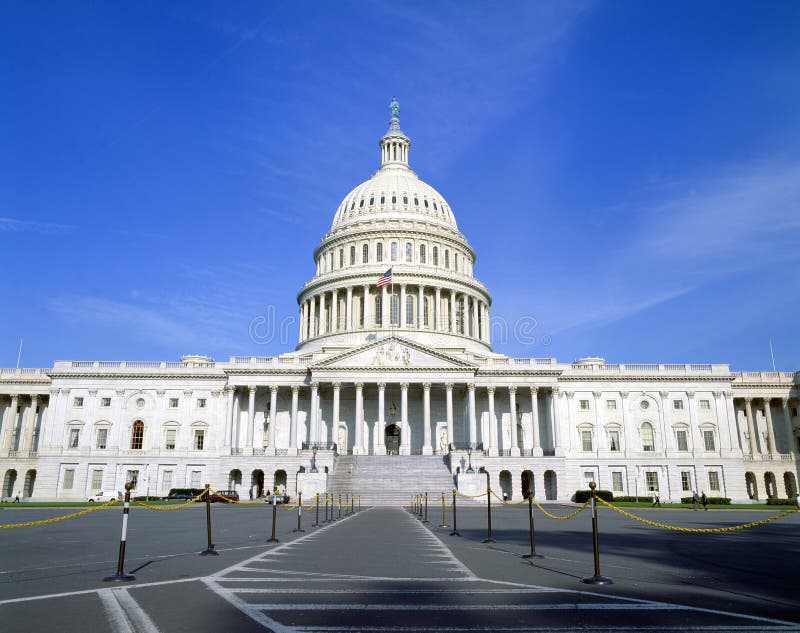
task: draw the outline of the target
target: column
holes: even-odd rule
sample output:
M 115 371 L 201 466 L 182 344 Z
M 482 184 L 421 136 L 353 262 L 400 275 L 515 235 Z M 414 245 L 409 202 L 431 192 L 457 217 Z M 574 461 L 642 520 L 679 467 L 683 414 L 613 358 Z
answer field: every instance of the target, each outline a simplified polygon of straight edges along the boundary
M 422 384 L 423 390 L 423 442 L 422 455 L 433 455 L 431 437 L 430 397 L 431 382 L 427 382 Z
M 311 389 L 310 406 L 310 420 L 308 438 L 309 447 L 311 450 L 313 444 L 318 442 L 319 430 L 319 384 L 313 381 L 310 385 Z
M 353 327 L 352 311 L 353 301 L 353 291 L 352 287 L 348 286 L 346 290 L 346 299 L 345 328 L 347 332 L 352 331 Z
M 408 420 L 408 383 L 401 383 L 401 438 L 400 455 L 410 455 L 410 432 Z
M 306 305 L 304 301 L 300 306 L 300 322 L 298 339 L 301 343 L 304 339 L 304 329 L 306 310 Z
M 383 285 L 381 289 L 382 295 L 382 306 L 381 304 L 382 323 L 381 327 L 386 328 L 390 327 L 389 316 L 390 312 L 389 311 L 390 306 L 388 298 L 388 294 L 387 285 Z
M 687 394 L 688 398 L 690 421 L 690 431 L 692 439 L 692 443 L 693 455 L 696 456 L 704 452 L 704 444 L 699 429 L 697 417 L 695 394 L 693 391 L 688 391 Z
M 538 388 L 534 386 L 530 387 L 531 403 L 531 408 L 532 442 L 533 456 L 542 456 L 543 452 L 541 446 L 540 430 L 538 416 Z
M 776 459 L 777 455 L 771 410 L 771 398 L 766 397 L 763 399 L 765 414 L 767 431 L 768 449 L 772 459 Z
M 340 407 L 340 394 L 341 382 L 333 382 L 333 389 L 332 418 L 330 433 L 330 439 L 329 443 L 334 443 L 338 442 L 338 435 Z M 342 450 L 346 451 L 347 447 L 343 447 L 337 446 L 337 449 L 341 454 Z
M 792 421 L 789 406 L 789 398 L 785 397 L 781 399 L 785 426 L 785 430 L 787 434 L 787 453 L 790 454 L 793 452 L 795 442 L 794 438 Z
M 3 428 L 2 450 L 4 454 L 11 449 L 11 444 L 13 436 L 13 432 L 16 426 L 18 415 L 17 410 L 19 405 L 18 394 L 11 394 L 11 401 L 6 413 L 6 419 Z
M 752 397 L 745 397 L 745 407 L 748 431 L 749 452 L 750 456 L 753 456 L 760 453 L 758 446 L 753 415 L 752 402 Z
M 730 422 L 728 421 L 727 410 L 724 398 L 724 393 L 720 391 L 714 391 L 713 393 L 715 400 L 715 411 L 720 444 L 720 449 L 725 456 L 729 456 L 731 448 L 730 427 Z
M 735 408 L 733 393 L 723 393 L 728 423 L 728 431 L 730 438 L 730 445 L 732 453 L 736 451 L 741 451 L 741 436 L 739 432 L 738 414 Z M 735 433 L 736 441 L 734 444 L 733 439 Z
M 516 386 L 509 386 L 509 401 L 511 445 L 511 456 L 520 456 L 520 449 L 518 445 L 517 430 L 516 398 Z
M 421 330 L 424 326 L 424 286 L 419 284 L 418 288 L 417 309 L 417 329 Z
M 435 294 L 434 307 L 432 316 L 433 320 L 433 329 L 437 331 L 441 329 L 440 313 L 441 311 L 441 289 L 437 286 L 435 289 Z
M 354 383 L 355 391 L 355 441 L 353 451 L 354 455 L 364 454 L 363 420 L 363 383 Z
M 495 386 L 487 386 L 488 406 L 489 410 L 488 414 L 489 446 L 488 448 L 490 456 L 498 456 L 497 435 L 494 412 L 494 398 Z
M 331 332 L 336 334 L 339 330 L 338 311 L 338 289 L 334 289 L 332 292 L 331 319 Z
M 276 451 L 277 417 L 277 398 L 279 387 L 275 385 L 270 387 L 270 414 L 269 437 L 269 454 L 274 455 Z
M 318 336 L 322 334 L 324 325 L 323 319 L 324 295 L 325 294 L 321 293 L 315 298 L 316 308 L 316 313 L 315 334 Z
M 483 308 L 484 312 L 484 324 L 485 322 L 484 328 L 485 340 L 488 344 L 490 341 L 490 317 L 489 308 L 488 304 L 484 304 Z
M 378 432 L 376 454 L 384 455 L 386 454 L 385 441 L 385 383 L 382 382 L 377 384 L 378 390 L 378 423 L 377 434 Z
M 476 387 L 474 383 L 467 384 L 468 394 L 469 422 L 469 443 L 470 447 L 475 448 L 477 441 L 477 419 L 476 412 L 475 391 Z
M 400 297 L 398 315 L 398 325 L 400 329 L 406 328 L 406 284 L 400 284 Z
M 227 447 L 232 447 L 233 421 L 234 398 L 235 388 L 229 385 L 224 388 L 228 396 L 225 427 L 225 433 L 224 442 Z M 121 420 L 117 422 L 121 422 Z
M 455 313 L 456 315 L 455 298 L 455 291 L 451 289 L 449 297 L 449 315 L 447 331 L 450 333 L 456 333 L 456 320 Z
M 560 422 L 558 414 L 558 405 L 557 401 L 559 390 L 558 392 L 558 387 L 552 387 L 550 395 L 550 412 L 552 428 L 552 435 L 554 443 L 554 452 L 556 456 L 564 456 L 561 434 L 559 427 Z
M 320 334 L 326 334 L 330 333 L 329 320 L 328 318 L 329 314 L 329 309 L 327 305 L 327 292 L 322 292 L 320 295 Z
M 453 409 L 453 383 L 446 383 L 445 387 L 446 393 L 446 420 L 447 426 L 448 448 L 454 444 L 454 432 Z
M 252 454 L 254 431 L 255 407 L 256 386 L 250 385 L 252 386 L 248 386 L 249 397 L 248 402 L 248 422 L 246 440 L 246 444 L 247 454 Z
M 619 392 L 621 399 L 621 412 L 623 432 L 624 454 L 628 457 L 632 457 L 634 454 L 634 446 L 632 429 L 629 428 L 626 418 L 628 407 L 628 400 L 629 392 L 625 391 L 621 391 Z
M 38 394 L 32 394 L 30 407 L 28 411 L 27 420 L 21 424 L 21 428 L 19 444 L 20 453 L 32 450 L 32 441 L 35 430 L 36 422 L 36 411 L 38 404 Z M 21 456 L 26 457 L 27 454 Z
M 291 389 L 292 398 L 291 402 L 290 433 L 290 439 L 288 451 L 288 455 L 292 455 L 296 456 L 298 453 L 297 448 L 298 426 L 298 410 L 299 386 L 293 385 Z
M 601 413 L 601 403 L 602 391 L 593 391 L 595 418 L 595 423 L 597 438 L 597 452 L 606 451 L 607 449 L 607 443 Z
M 363 326 L 365 329 L 369 328 L 374 327 L 372 316 L 372 307 L 370 297 L 369 285 L 363 285 L 363 298 L 364 318 L 364 322 Z

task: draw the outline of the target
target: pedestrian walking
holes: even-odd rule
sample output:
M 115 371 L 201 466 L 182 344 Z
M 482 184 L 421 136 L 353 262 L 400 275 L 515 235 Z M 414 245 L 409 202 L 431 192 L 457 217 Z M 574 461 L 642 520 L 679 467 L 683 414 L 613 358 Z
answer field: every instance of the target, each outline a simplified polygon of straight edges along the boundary
M 708 506 L 708 499 L 704 491 L 701 496 L 701 502 L 705 511 L 709 510 L 708 509 L 707 504 Z
M 661 503 L 659 494 L 656 493 L 653 498 L 653 507 L 661 507 Z
M 693 510 L 697 511 L 699 508 L 699 498 L 696 492 L 697 491 L 693 491 L 692 498 Z
M 13 502 L 14 503 L 20 503 L 21 491 L 17 491 L 15 498 Z

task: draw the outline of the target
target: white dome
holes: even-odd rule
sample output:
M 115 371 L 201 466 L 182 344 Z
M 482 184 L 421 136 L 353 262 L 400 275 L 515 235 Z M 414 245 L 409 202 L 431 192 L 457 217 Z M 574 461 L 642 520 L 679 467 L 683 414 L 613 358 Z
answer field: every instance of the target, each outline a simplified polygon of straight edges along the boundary
M 332 231 L 352 222 L 376 219 L 419 219 L 444 225 L 457 231 L 455 218 L 449 205 L 440 193 L 423 181 L 407 165 L 396 163 L 387 163 L 377 170 L 369 180 L 357 186 L 344 198 L 335 215 L 332 226 Z

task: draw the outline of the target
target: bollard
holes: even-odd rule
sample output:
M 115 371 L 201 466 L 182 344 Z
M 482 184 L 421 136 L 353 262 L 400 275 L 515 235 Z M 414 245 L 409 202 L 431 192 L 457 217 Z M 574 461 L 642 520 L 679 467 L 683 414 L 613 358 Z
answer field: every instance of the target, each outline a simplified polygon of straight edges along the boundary
M 269 543 L 277 543 L 280 541 L 276 537 L 276 519 L 277 511 L 276 513 L 277 505 L 277 495 L 273 493 L 272 516 L 272 528 L 271 537 L 266 541 Z
M 330 495 L 326 491 L 325 496 L 325 522 L 329 522 L 328 505 Z
M 358 495 L 358 510 L 361 511 L 361 495 Z
M 601 576 L 600 571 L 598 528 L 596 508 L 595 490 L 596 486 L 595 482 L 591 481 L 589 485 L 591 492 L 592 527 L 593 537 L 594 569 L 594 576 L 582 578 L 581 582 L 587 584 L 613 584 L 613 580 L 609 577 Z
M 338 501 L 338 519 L 341 519 L 342 501 L 342 496 L 343 495 L 339 494 Z
M 350 500 L 350 514 L 352 515 L 354 512 L 354 497 L 355 496 L 351 495 Z
M 316 501 L 316 510 L 314 527 L 320 526 L 319 525 L 319 493 L 317 492 L 315 497 Z
M 492 527 L 491 504 L 491 489 L 488 484 L 489 475 L 487 471 L 487 534 L 487 538 L 482 541 L 482 543 L 493 543 L 497 542 L 492 538 Z
M 425 495 L 424 504 L 424 516 L 423 523 L 429 523 L 428 518 L 428 493 L 426 490 Z
M 210 504 L 210 484 L 206 484 L 206 492 L 205 496 L 207 527 L 207 548 L 198 554 L 202 556 L 211 555 L 220 555 L 214 548 L 214 544 L 212 542 L 211 515 Z
M 530 553 L 522 556 L 522 558 L 528 559 L 533 558 L 543 558 L 543 555 L 536 553 L 535 548 L 534 526 L 533 509 L 533 496 L 530 490 L 528 490 L 529 512 L 529 523 L 530 545 Z
M 301 528 L 302 506 L 302 492 L 298 492 L 298 496 L 297 519 L 297 527 L 292 531 L 295 533 L 302 532 L 306 532 Z
M 135 576 L 131 574 L 124 574 L 124 562 L 127 533 L 127 526 L 130 504 L 130 491 L 133 486 L 132 482 L 125 483 L 125 491 L 122 528 L 120 545 L 118 557 L 117 572 L 113 575 L 102 578 L 104 582 L 108 582 L 131 581 L 135 580 Z
M 450 534 L 450 536 L 461 536 L 457 529 L 457 515 L 456 496 L 457 492 L 455 488 L 452 490 L 453 506 L 453 530 Z
M 442 519 L 440 525 L 437 527 L 441 528 L 445 528 L 450 527 L 446 524 L 445 519 L 445 493 L 444 490 L 441 494 L 441 499 L 442 509 L 441 507 L 442 515 Z

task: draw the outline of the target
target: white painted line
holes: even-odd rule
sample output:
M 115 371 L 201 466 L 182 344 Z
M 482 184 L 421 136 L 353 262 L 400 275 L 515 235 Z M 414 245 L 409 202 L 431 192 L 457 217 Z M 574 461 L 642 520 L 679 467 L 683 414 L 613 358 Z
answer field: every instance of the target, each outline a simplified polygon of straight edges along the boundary
M 341 594 L 354 595 L 377 594 L 391 594 L 402 595 L 406 594 L 421 595 L 439 594 L 444 595 L 450 594 L 455 595 L 477 595 L 498 594 L 502 595 L 515 594 L 525 594 L 564 593 L 558 590 L 497 590 L 477 589 L 473 590 L 457 589 L 356 589 L 305 589 L 299 590 L 295 588 L 288 589 L 270 588 L 235 588 L 227 587 L 228 590 L 238 593 L 245 593 L 294 594 L 301 598 L 303 594 Z
M 98 596 L 102 602 L 103 608 L 108 618 L 112 630 L 116 633 L 135 633 L 124 611 L 110 588 L 98 591 Z
M 130 595 L 126 589 L 115 588 L 98 590 L 98 596 L 101 600 L 105 611 L 112 625 L 112 630 L 116 633 L 159 633 L 159 630 L 136 601 Z
M 512 605 L 484 604 L 407 604 L 327 603 L 303 603 L 299 604 L 281 603 L 247 603 L 249 608 L 267 611 L 318 611 L 341 610 L 386 611 L 531 611 L 543 610 L 570 611 L 576 610 L 585 611 L 695 611 L 691 607 L 679 605 L 653 604 L 599 603 L 565 603 Z
M 296 633 L 303 633 L 348 632 L 355 633 L 363 631 L 370 633 L 393 633 L 418 632 L 423 630 L 427 633 L 463 633 L 485 631 L 485 627 L 455 626 L 426 626 L 422 627 L 396 626 L 354 626 L 303 626 L 292 629 Z M 691 626 L 667 627 L 655 625 L 637 626 L 631 627 L 592 627 L 592 633 L 629 633 L 643 631 L 653 631 L 659 633 L 667 633 L 701 632 L 712 633 L 723 632 L 754 633 L 764 633 L 763 628 L 755 629 L 751 627 L 725 626 Z M 510 626 L 492 626 L 492 633 L 586 633 L 586 627 L 578 629 L 566 627 Z M 788 628 L 775 629 L 783 633 L 796 633 L 800 628 Z

